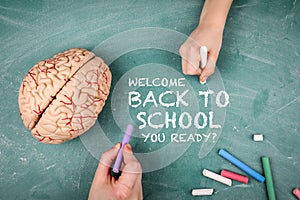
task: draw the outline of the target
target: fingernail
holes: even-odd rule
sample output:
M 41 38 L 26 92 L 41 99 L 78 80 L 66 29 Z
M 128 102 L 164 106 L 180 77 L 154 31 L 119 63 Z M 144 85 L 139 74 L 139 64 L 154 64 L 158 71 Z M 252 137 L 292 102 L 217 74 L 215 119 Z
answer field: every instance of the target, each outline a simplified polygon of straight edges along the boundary
M 205 82 L 207 78 L 205 75 L 201 75 L 200 78 L 202 82 Z
M 118 149 L 122 148 L 121 147 L 121 143 L 119 141 L 114 147 Z
M 125 146 L 125 150 L 128 152 L 131 152 L 132 150 L 131 145 L 130 144 L 126 144 Z

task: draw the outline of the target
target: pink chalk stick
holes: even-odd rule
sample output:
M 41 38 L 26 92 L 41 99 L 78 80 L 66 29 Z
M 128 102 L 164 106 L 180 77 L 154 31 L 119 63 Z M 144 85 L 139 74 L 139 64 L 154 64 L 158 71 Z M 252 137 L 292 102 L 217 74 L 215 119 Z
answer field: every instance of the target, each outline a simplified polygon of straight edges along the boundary
M 226 170 L 223 169 L 221 172 L 221 176 L 223 176 L 227 178 L 231 178 L 230 179 L 238 181 L 244 183 L 248 184 L 248 177 L 246 176 L 241 175 L 230 171 Z
M 293 194 L 300 200 L 300 190 L 297 188 L 296 187 L 293 191 Z

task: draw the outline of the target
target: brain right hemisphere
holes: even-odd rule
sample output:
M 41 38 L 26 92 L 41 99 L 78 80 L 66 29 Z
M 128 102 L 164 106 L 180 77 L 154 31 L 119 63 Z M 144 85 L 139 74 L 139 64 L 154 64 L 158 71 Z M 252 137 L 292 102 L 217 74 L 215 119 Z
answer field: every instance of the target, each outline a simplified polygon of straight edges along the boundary
M 83 49 L 76 48 L 65 51 L 56 55 L 52 58 L 40 62 L 31 69 L 25 77 L 19 91 L 19 102 L 20 114 L 24 124 L 28 128 L 32 130 L 32 135 L 38 140 L 45 143 L 57 144 L 77 137 L 89 129 L 95 122 L 104 105 L 109 93 L 112 78 L 111 73 L 108 67 L 101 58 L 95 56 L 93 53 Z

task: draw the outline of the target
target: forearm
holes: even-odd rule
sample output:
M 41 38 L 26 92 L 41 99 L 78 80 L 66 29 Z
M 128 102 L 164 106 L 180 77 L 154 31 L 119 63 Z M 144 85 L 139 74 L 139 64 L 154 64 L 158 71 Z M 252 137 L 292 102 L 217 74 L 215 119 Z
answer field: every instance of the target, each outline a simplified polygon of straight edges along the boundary
M 218 29 L 223 31 L 228 13 L 233 0 L 205 0 L 205 2 L 201 13 L 200 20 L 199 24 L 205 24 L 206 26 L 210 26 Z

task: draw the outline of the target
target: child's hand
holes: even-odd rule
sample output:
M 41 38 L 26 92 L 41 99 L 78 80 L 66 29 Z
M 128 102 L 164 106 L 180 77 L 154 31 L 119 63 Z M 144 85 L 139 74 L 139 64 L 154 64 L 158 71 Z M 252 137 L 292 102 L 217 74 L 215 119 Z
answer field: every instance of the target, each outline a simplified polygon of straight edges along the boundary
M 189 37 L 181 47 L 180 49 L 180 53 L 182 57 L 182 70 L 184 74 L 189 75 L 200 75 L 200 82 L 205 82 L 207 78 L 213 74 L 215 70 L 216 61 L 217 61 L 222 42 L 222 38 L 223 30 L 209 25 L 201 24 L 191 33 Z M 200 46 L 206 46 L 208 50 L 208 56 L 207 63 L 204 69 L 201 69 L 200 64 L 201 60 L 200 55 Z
M 123 152 L 124 164 L 121 175 L 118 180 L 110 176 L 110 168 L 117 155 L 120 148 L 120 143 L 119 143 L 112 148 L 108 151 L 103 154 L 99 163 L 97 171 L 96 171 L 89 195 L 89 200 L 106 200 L 110 199 L 119 200 L 131 200 L 133 199 L 138 200 L 142 200 L 142 186 L 141 182 L 142 176 L 142 169 L 140 164 L 134 156 L 130 145 L 126 144 Z

